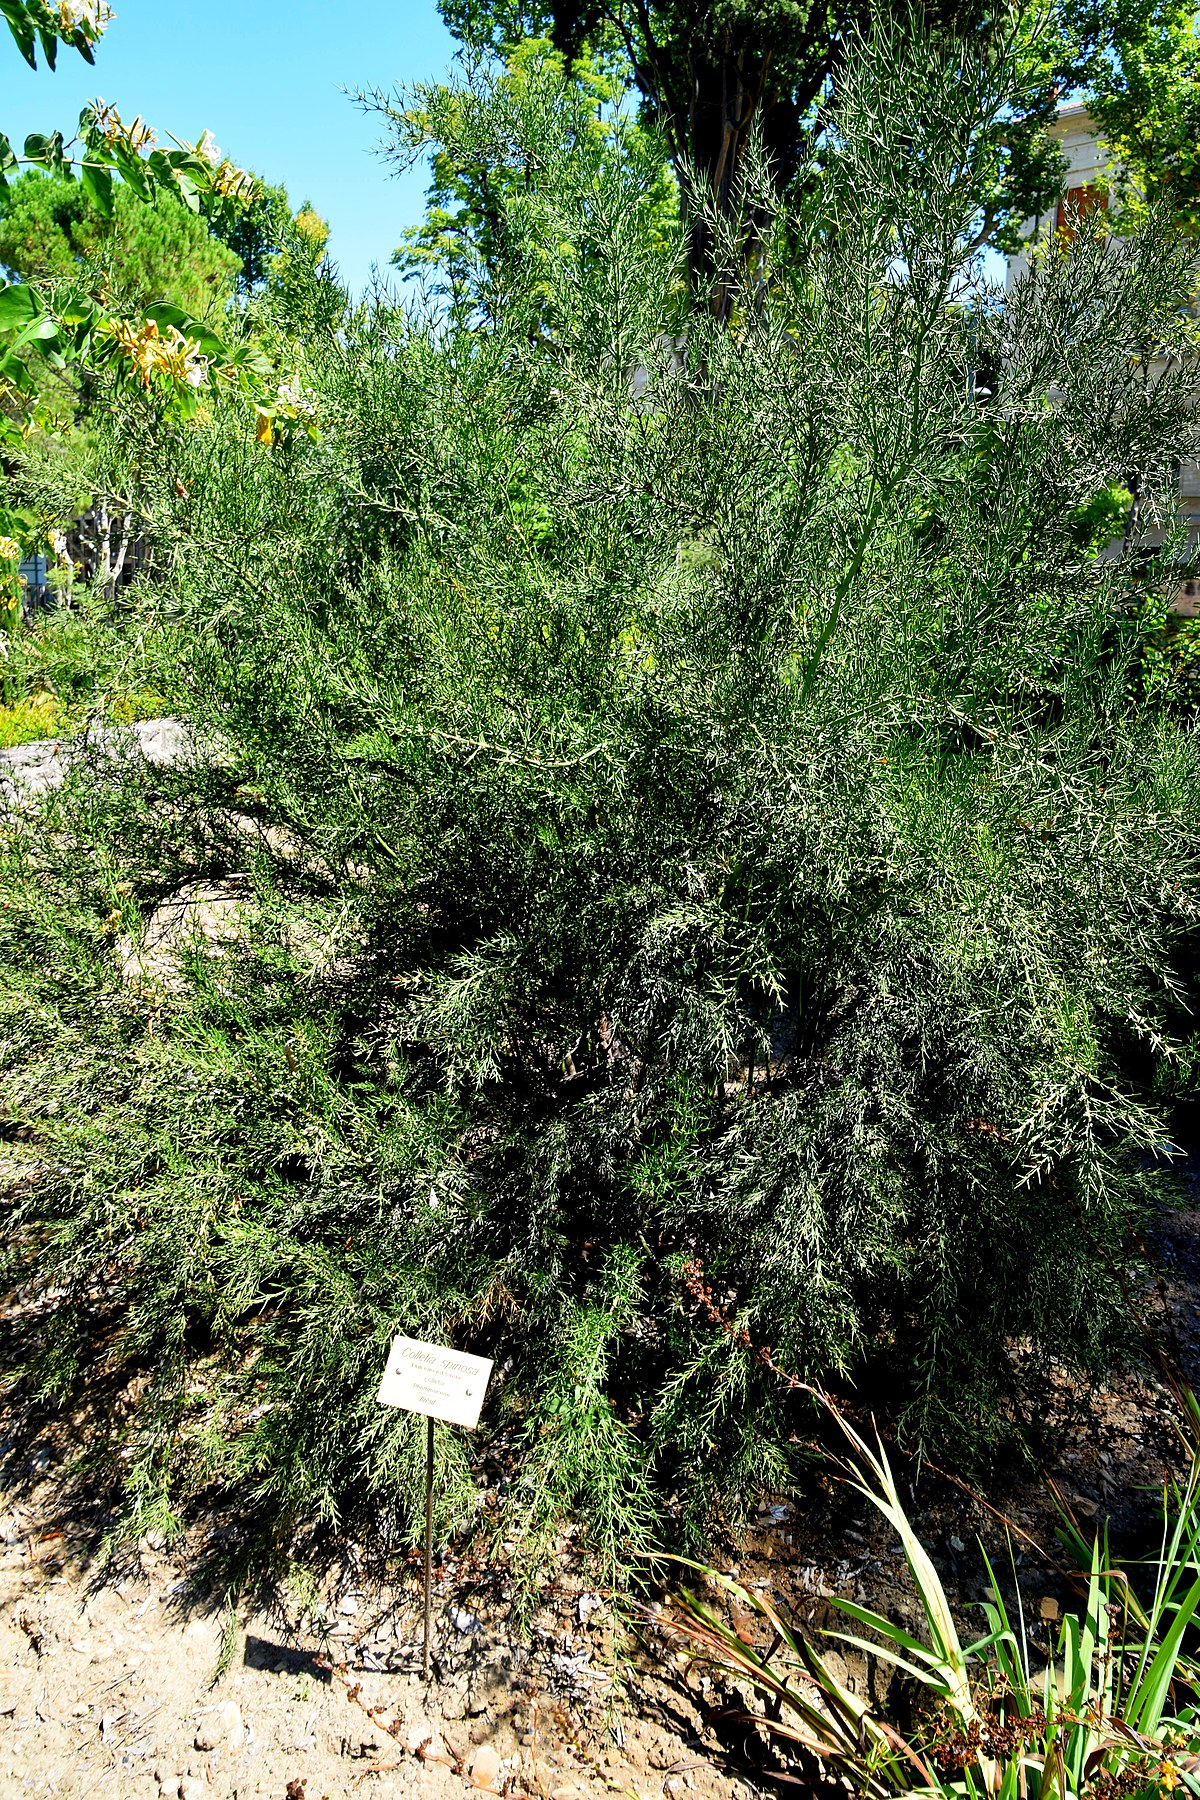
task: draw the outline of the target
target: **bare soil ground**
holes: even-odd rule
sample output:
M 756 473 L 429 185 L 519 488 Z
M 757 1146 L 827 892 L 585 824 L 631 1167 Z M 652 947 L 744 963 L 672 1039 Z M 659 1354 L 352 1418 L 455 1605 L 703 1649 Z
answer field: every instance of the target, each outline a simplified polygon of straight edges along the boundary
M 450 1564 L 437 1582 L 434 1678 L 427 1690 L 421 1678 L 419 1579 L 385 1590 L 344 1569 L 327 1580 L 324 1598 L 303 1616 L 285 1597 L 234 1618 L 188 1580 L 191 1544 L 143 1544 L 121 1573 L 83 1555 L 62 1527 L 45 1528 L 55 1509 L 53 1482 L 47 1479 L 0 1517 L 0 1796 L 181 1796 L 181 1800 L 340 1800 L 340 1796 L 451 1795 L 479 1789 L 575 1799 L 598 1793 L 727 1795 L 741 1791 L 684 1692 L 644 1698 L 637 1677 L 623 1704 L 614 1702 L 609 1609 L 565 1571 L 526 1635 L 514 1635 L 507 1607 L 477 1581 L 465 1587 Z

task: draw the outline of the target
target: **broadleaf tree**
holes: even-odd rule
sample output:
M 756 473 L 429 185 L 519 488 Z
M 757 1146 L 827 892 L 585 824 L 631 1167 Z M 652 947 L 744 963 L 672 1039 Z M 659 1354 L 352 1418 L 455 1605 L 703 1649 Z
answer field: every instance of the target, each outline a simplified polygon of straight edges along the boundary
M 709 204 L 728 220 L 742 207 L 740 173 L 752 140 L 760 137 L 780 182 L 815 172 L 812 150 L 823 141 L 827 157 L 836 154 L 836 138 L 825 129 L 839 84 L 846 78 L 856 46 L 879 12 L 870 0 L 822 0 L 812 5 L 786 0 L 481 0 L 439 0 L 444 19 L 458 38 L 506 56 L 528 34 L 547 34 L 570 61 L 597 49 L 623 57 L 630 82 L 643 101 L 648 121 L 659 130 L 686 193 L 695 183 L 706 198 L 692 209 L 691 278 L 709 286 L 719 311 L 728 294 L 713 270 L 715 238 L 705 221 Z M 1063 95 L 1097 83 L 1108 92 L 1127 75 L 1137 85 L 1140 70 L 1176 37 L 1181 0 L 1058 0 L 1046 7 L 967 0 L 912 0 L 911 6 L 888 11 L 899 29 L 920 33 L 946 31 L 969 45 L 981 63 L 1002 59 L 1015 85 L 1006 117 L 980 129 L 970 155 L 986 182 L 984 204 L 976 226 L 980 241 L 1012 249 L 1024 220 L 1041 212 L 1061 188 L 1062 162 L 1043 130 Z

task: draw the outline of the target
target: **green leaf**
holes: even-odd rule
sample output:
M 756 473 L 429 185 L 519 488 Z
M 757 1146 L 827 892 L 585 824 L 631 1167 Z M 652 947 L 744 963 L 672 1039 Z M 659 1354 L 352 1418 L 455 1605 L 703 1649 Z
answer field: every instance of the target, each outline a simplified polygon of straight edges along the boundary
M 61 169 L 65 162 L 62 132 L 55 132 L 49 135 L 38 133 L 29 134 L 25 139 L 24 152 L 25 158 L 32 162 L 45 164 L 48 168 Z
M 34 289 L 23 283 L 12 283 L 0 288 L 0 331 L 9 331 L 22 328 L 42 310 Z
M 111 147 L 112 160 L 122 178 L 140 199 L 149 201 L 154 191 L 154 184 L 144 161 L 125 145 L 115 145 Z
M 80 166 L 80 179 L 85 193 L 104 218 L 111 219 L 113 215 L 113 178 L 109 169 L 87 161 Z
M 36 386 L 31 372 L 18 356 L 10 354 L 0 359 L 0 378 L 9 382 L 22 394 L 33 394 Z
M 1163 1707 L 1176 1669 L 1184 1634 L 1200 1602 L 1200 1579 L 1189 1590 L 1162 1642 L 1141 1684 L 1131 1699 L 1127 1714 L 1129 1724 L 1144 1734 L 1153 1734 L 1158 1730 Z
M 175 184 L 180 197 L 189 210 L 198 214 L 201 209 L 201 192 L 189 175 L 183 172 L 176 172 Z
M 12 3 L 12 0 L 5 0 L 0 6 L 0 10 L 23 57 L 30 67 L 37 69 L 35 32 L 23 6 Z

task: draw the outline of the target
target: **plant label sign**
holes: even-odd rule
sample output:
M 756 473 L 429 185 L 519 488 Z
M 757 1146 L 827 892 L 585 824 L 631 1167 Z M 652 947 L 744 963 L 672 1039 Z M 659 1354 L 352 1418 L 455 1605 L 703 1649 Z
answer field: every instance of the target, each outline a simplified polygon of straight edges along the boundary
M 393 1341 L 378 1396 L 379 1402 L 470 1429 L 476 1427 L 494 1361 L 399 1335 Z

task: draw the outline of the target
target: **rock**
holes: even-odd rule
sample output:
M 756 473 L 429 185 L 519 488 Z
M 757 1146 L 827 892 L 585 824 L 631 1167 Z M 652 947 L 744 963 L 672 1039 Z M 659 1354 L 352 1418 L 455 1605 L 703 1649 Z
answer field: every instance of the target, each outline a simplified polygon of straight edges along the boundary
M 202 1778 L 191 1776 L 185 1776 L 179 1781 L 178 1792 L 179 1800 L 211 1800 L 208 1786 Z
M 235 1750 L 241 1747 L 245 1736 L 245 1728 L 240 1709 L 236 1702 L 227 1700 L 220 1703 L 201 1723 L 195 1735 L 194 1746 L 199 1751 L 211 1751 L 223 1748 Z
M 577 1605 L 577 1615 L 580 1623 L 586 1623 L 594 1614 L 602 1609 L 602 1601 L 598 1595 L 591 1593 L 584 1593 L 579 1598 Z
M 493 1788 L 500 1770 L 501 1758 L 492 1746 L 485 1744 L 477 1750 L 472 1760 L 470 1772 L 471 1784 L 477 1788 Z
M 950 1536 L 949 1543 L 951 1550 L 957 1554 L 962 1554 L 966 1549 L 966 1545 L 964 1541 L 957 1536 Z
M 245 880 L 232 877 L 223 881 L 200 881 L 184 883 L 148 916 L 138 944 L 124 934 L 115 941 L 122 981 L 128 986 L 160 988 L 171 993 L 182 988 L 181 962 L 188 949 L 200 950 L 219 959 L 244 932 L 244 915 L 251 896 Z
M 359 1599 L 352 1595 L 346 1595 L 339 1603 L 338 1609 L 341 1614 L 348 1616 L 355 1616 L 359 1610 Z
M 93 732 L 79 739 L 42 740 L 0 751 L 0 798 L 13 804 L 36 799 L 60 785 L 70 765 L 88 751 L 119 757 L 132 753 L 152 765 L 169 765 L 185 761 L 194 750 L 190 731 L 179 721 L 167 718 Z
M 481 1620 L 466 1610 L 451 1606 L 448 1610 L 448 1615 L 455 1630 L 464 1635 L 471 1635 L 479 1632 L 483 1629 Z

